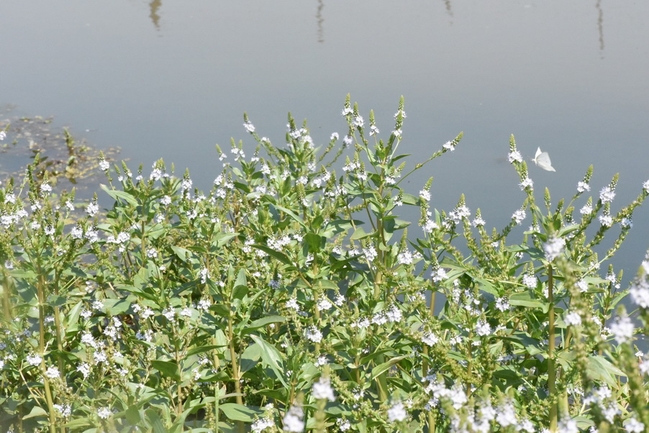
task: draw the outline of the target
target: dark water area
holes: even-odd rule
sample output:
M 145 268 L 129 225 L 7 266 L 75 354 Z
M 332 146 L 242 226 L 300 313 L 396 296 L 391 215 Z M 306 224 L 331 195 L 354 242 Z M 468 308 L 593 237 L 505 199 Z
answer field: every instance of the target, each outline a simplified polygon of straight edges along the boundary
M 340 113 L 347 92 L 358 102 L 364 118 L 374 108 L 378 125 L 385 137 L 391 132 L 399 97 L 405 96 L 407 116 L 401 148 L 417 162 L 463 130 L 465 135 L 457 150 L 434 162 L 405 185 L 415 194 L 430 176 L 436 177 L 432 187 L 433 207 L 451 210 L 463 192 L 472 211 L 480 207 L 488 227 L 504 225 L 524 199 L 515 173 L 506 161 L 510 133 L 515 135 L 522 155 L 531 159 L 537 147 L 549 152 L 556 172 L 545 172 L 533 166 L 529 170 L 540 199 L 546 185 L 555 199 L 572 197 L 589 164 L 596 166 L 591 184 L 595 198 L 615 173 L 621 173 L 613 212 L 634 199 L 649 176 L 649 17 L 649 1 L 596 0 L 571 3 L 560 1 L 387 1 L 329 2 L 325 1 L 239 2 L 160 0 L 116 0 L 109 2 L 38 0 L 27 2 L 5 2 L 0 17 L 3 68 L 0 74 L 0 104 L 14 104 L 26 115 L 54 116 L 56 126 L 64 125 L 98 148 L 119 147 L 133 169 L 143 163 L 146 172 L 158 157 L 174 163 L 179 174 L 189 167 L 195 185 L 207 190 L 222 168 L 214 144 L 228 150 L 231 137 L 254 146 L 242 125 L 245 111 L 260 133 L 280 146 L 284 141 L 287 111 L 299 120 L 307 118 L 315 143 L 325 143 L 333 131 L 343 135 L 347 128 Z M 635 215 L 633 232 L 614 263 L 633 276 L 649 244 L 649 210 L 641 208 Z

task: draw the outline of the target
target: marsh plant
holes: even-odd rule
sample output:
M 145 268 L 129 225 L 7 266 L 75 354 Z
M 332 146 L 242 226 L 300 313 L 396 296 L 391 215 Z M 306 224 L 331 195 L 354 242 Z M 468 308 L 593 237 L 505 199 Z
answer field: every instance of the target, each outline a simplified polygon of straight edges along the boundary
M 457 148 L 462 134 L 444 144 L 427 159 L 409 167 L 401 143 L 405 114 L 402 99 L 387 139 L 380 139 L 372 111 L 366 121 L 348 97 L 342 113 L 348 124 L 344 135 L 332 134 L 329 144 L 316 148 L 306 127 L 289 118 L 285 144 L 277 145 L 259 135 L 246 115 L 243 126 L 258 145 L 249 158 L 247 147 L 233 141 L 228 153 L 217 148 L 223 169 L 207 194 L 194 188 L 189 173 L 177 177 L 159 160 L 149 171 L 98 161 L 107 179 L 90 203 L 75 201 L 74 192 L 54 194 L 47 176 L 36 176 L 32 165 L 21 183 L 5 182 L 0 189 L 0 271 L 2 322 L 0 341 L 0 427 L 10 432 L 247 432 L 543 432 L 641 432 L 649 425 L 647 402 L 649 360 L 635 345 L 649 318 L 649 257 L 639 258 L 640 271 L 627 290 L 619 288 L 621 275 L 608 264 L 630 231 L 633 212 L 649 194 L 649 180 L 632 203 L 613 212 L 617 176 L 591 194 L 592 166 L 579 178 L 573 199 L 554 203 L 547 189 L 540 200 L 513 137 L 509 144 L 509 161 L 520 178 L 522 203 L 504 229 L 488 231 L 480 210 L 472 211 L 463 196 L 451 211 L 434 210 L 430 198 L 431 179 L 418 191 L 406 191 L 403 186 L 409 175 Z M 422 216 L 412 223 L 399 216 L 410 206 Z M 98 200 L 111 205 L 101 211 Z

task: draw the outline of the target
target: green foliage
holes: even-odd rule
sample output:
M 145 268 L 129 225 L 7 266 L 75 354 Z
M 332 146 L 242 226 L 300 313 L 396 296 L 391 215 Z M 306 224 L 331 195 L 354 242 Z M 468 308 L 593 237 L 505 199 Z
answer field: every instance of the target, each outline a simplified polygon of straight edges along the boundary
M 409 169 L 406 155 L 398 153 L 404 116 L 402 99 L 388 141 L 379 139 L 372 112 L 368 126 L 348 97 L 343 112 L 349 128 L 341 146 L 336 135 L 323 149 L 314 146 L 306 125 L 299 127 L 290 115 L 285 147 L 258 136 L 247 115 L 243 124 L 258 144 L 251 159 L 246 159 L 243 144 L 232 142 L 230 157 L 216 147 L 225 166 L 207 195 L 193 187 L 189 172 L 178 178 L 157 160 L 149 174 L 99 162 L 108 179 L 101 189 L 111 200 L 110 209 L 99 211 L 96 195 L 80 216 L 73 194 L 53 194 L 46 174 L 35 176 L 33 165 L 20 185 L 9 182 L 0 191 L 0 241 L 2 329 L 0 340 L 0 424 L 16 431 L 84 432 L 143 431 L 163 432 L 324 431 L 388 432 L 585 430 L 630 432 L 649 424 L 645 376 L 649 362 L 633 348 L 635 330 L 622 302 L 627 295 L 612 268 L 599 275 L 629 233 L 632 213 L 649 194 L 647 182 L 636 200 L 613 215 L 610 211 L 618 176 L 576 213 L 575 205 L 590 188 L 591 166 L 567 206 L 562 199 L 554 208 L 547 189 L 539 207 L 527 167 L 511 138 L 509 160 L 520 177 L 525 199 L 506 227 L 488 234 L 479 209 L 473 217 L 462 195 L 453 211 L 440 211 L 430 208 L 431 178 L 417 196 L 401 187 L 404 178 L 459 145 L 461 134 Z M 649 256 L 629 289 L 644 325 L 649 318 Z M 402 206 L 419 207 L 422 237 L 407 236 L 411 223 L 397 213 Z M 600 259 L 595 250 L 607 236 L 614 237 Z M 530 214 L 530 230 L 516 229 Z M 523 240 L 510 244 L 511 232 Z

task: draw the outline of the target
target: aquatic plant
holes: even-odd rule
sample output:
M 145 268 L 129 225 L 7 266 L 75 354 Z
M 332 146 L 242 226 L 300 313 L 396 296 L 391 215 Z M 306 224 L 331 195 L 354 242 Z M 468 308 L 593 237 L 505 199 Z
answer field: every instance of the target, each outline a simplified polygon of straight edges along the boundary
M 504 228 L 488 232 L 480 209 L 472 213 L 463 195 L 451 211 L 433 210 L 430 199 L 431 178 L 417 194 L 403 188 L 405 178 L 460 145 L 462 133 L 410 168 L 401 135 L 405 114 L 402 98 L 392 131 L 382 140 L 371 111 L 367 123 L 348 96 L 342 113 L 348 125 L 342 139 L 335 132 L 326 146 L 315 147 L 306 124 L 299 126 L 290 115 L 285 144 L 275 145 L 259 134 L 247 115 L 243 126 L 258 145 L 248 159 L 246 145 L 232 142 L 229 154 L 216 148 L 224 168 L 207 194 L 194 188 L 189 172 L 177 177 L 160 159 L 149 171 L 132 172 L 125 163 L 112 165 L 101 156 L 97 164 L 108 180 L 90 202 L 80 203 L 72 192 L 53 193 L 48 176 L 38 177 L 32 164 L 21 182 L 8 181 L 0 189 L 0 276 L 2 323 L 0 338 L 0 424 L 11 431 L 103 431 L 206 432 L 351 431 L 368 432 L 643 431 L 649 424 L 647 405 L 648 358 L 634 346 L 637 333 L 645 334 L 649 304 L 649 256 L 642 259 L 639 274 L 626 291 L 619 288 L 620 275 L 608 264 L 630 231 L 632 213 L 649 196 L 649 180 L 632 203 L 613 213 L 617 175 L 594 197 L 588 196 L 593 169 L 589 166 L 570 202 L 553 203 L 547 189 L 539 207 L 533 183 L 513 137 L 509 141 L 509 161 L 520 178 L 524 201 Z M 407 235 L 412 224 L 399 214 L 406 205 L 419 210 L 420 238 Z M 613 238 L 599 256 L 596 251 L 606 237 Z M 624 300 L 638 309 L 627 313 Z M 100 210 L 108 195 L 111 206 Z

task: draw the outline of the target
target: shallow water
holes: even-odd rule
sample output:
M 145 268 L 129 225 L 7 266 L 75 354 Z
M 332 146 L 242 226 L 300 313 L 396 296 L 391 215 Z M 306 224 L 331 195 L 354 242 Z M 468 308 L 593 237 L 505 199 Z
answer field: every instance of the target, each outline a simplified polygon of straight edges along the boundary
M 27 2 L 5 2 L 0 19 L 0 37 L 3 42 L 0 104 L 12 103 L 30 115 L 55 116 L 55 121 L 100 147 L 120 146 L 133 167 L 141 163 L 148 168 L 158 157 L 174 163 L 180 173 L 188 166 L 196 185 L 207 189 L 220 168 L 214 144 L 228 148 L 231 136 L 252 143 L 242 126 L 242 112 L 247 111 L 260 134 L 283 144 L 287 111 L 302 119 L 307 117 L 315 142 L 325 142 L 332 132 L 346 130 L 339 111 L 348 92 L 366 114 L 374 108 L 380 130 L 389 135 L 400 94 L 405 96 L 407 117 L 401 150 L 416 155 L 417 161 L 463 130 L 466 136 L 456 151 L 431 165 L 409 184 L 416 193 L 430 175 L 436 176 L 432 191 L 434 207 L 450 209 L 463 191 L 472 210 L 481 207 L 488 225 L 503 225 L 524 198 L 517 185 L 517 176 L 505 161 L 510 133 L 516 136 L 519 149 L 530 159 L 538 146 L 550 154 L 556 174 L 530 167 L 537 192 L 549 186 L 555 198 L 572 196 L 588 165 L 595 164 L 594 193 L 607 184 L 614 173 L 621 172 L 615 210 L 632 200 L 649 177 L 649 80 L 649 26 L 649 3 L 608 0 L 568 3 L 559 0 L 482 2 L 430 1 L 376 1 L 338 2 L 292 0 L 280 2 L 151 1 L 115 0 L 108 2 L 38 0 Z M 649 211 L 641 208 L 635 219 L 634 234 L 625 246 L 617 262 L 633 274 L 649 244 Z

